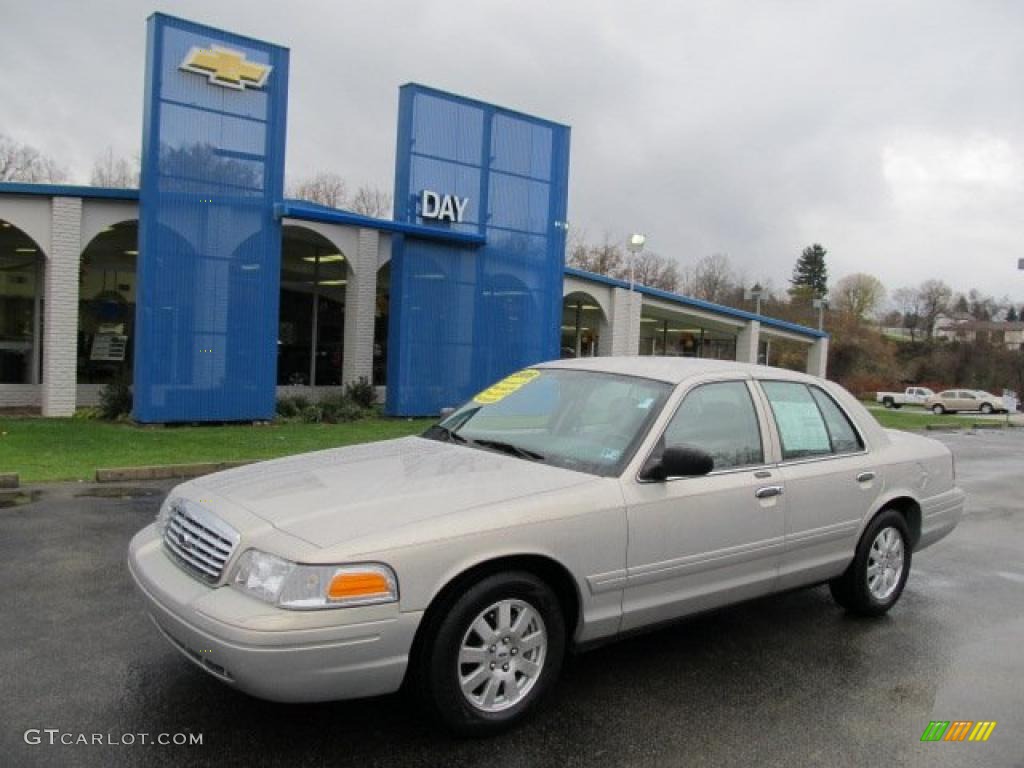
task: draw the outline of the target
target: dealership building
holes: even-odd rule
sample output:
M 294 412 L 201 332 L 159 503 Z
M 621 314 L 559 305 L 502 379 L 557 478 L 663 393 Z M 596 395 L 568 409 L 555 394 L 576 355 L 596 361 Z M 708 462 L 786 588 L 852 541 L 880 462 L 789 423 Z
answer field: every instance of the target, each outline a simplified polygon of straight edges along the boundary
M 541 360 L 564 356 L 658 354 L 759 361 L 773 339 L 786 339 L 807 347 L 807 371 L 824 376 L 828 336 L 815 329 L 565 267 L 570 130 L 564 125 L 416 84 L 399 89 L 393 219 L 372 218 L 283 196 L 289 50 L 278 46 L 156 13 L 149 20 L 140 190 L 0 183 L 0 408 L 39 408 L 44 416 L 66 416 L 96 401 L 104 384 L 123 379 L 133 386 L 135 418 L 145 423 L 271 419 L 277 395 L 303 393 L 314 399 L 364 377 L 378 387 L 389 414 L 430 415 L 460 403 L 498 378 Z

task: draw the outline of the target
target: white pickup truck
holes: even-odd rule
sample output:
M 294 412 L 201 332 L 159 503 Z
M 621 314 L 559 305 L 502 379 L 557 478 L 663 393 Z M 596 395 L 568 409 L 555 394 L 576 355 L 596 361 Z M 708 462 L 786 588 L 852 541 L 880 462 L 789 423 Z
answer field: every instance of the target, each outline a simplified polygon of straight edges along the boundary
M 931 389 L 923 387 L 907 387 L 904 392 L 878 392 L 876 395 L 876 401 L 881 403 L 887 408 L 899 408 L 905 405 L 911 405 L 924 406 L 927 399 L 935 394 Z

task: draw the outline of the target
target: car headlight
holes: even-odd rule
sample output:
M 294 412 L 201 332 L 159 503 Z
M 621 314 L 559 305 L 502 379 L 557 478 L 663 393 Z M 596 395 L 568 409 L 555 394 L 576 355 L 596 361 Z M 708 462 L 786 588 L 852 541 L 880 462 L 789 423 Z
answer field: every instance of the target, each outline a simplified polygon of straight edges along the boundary
M 303 610 L 361 606 L 393 602 L 398 601 L 398 581 L 392 569 L 382 564 L 324 565 L 299 564 L 260 550 L 249 549 L 240 556 L 229 581 L 231 585 L 257 598 L 281 608 Z

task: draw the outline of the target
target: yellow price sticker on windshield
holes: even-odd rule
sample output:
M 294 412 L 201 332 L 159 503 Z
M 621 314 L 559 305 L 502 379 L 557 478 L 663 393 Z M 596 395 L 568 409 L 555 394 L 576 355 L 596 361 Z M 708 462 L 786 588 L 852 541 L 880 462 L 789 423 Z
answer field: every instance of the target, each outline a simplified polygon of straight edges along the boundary
M 473 399 L 476 403 L 487 405 L 499 402 L 509 395 L 515 392 L 541 375 L 541 371 L 534 369 L 525 369 L 509 376 L 476 395 Z

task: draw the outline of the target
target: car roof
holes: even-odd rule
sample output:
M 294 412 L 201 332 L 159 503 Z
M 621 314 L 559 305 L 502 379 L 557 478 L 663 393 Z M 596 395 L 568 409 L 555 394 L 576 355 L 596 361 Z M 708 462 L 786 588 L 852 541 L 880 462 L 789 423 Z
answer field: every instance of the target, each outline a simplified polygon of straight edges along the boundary
M 731 374 L 748 377 L 787 379 L 812 382 L 816 378 L 804 373 L 768 366 L 712 359 L 657 356 L 608 356 L 558 360 L 542 363 L 533 367 L 558 369 L 591 371 L 644 377 L 676 384 L 696 376 L 726 374 Z

